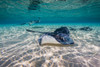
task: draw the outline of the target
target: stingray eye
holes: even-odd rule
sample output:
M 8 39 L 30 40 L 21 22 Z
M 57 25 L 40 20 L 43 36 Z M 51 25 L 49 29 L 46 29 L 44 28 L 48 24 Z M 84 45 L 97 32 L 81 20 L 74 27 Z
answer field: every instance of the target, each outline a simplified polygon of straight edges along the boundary
M 57 34 L 59 33 L 58 31 Z

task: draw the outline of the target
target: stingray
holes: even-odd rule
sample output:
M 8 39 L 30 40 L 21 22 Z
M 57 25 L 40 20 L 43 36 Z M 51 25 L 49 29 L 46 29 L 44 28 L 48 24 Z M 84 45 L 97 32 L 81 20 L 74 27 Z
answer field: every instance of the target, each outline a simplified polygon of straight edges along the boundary
M 33 26 L 35 27 L 31 27 L 34 28 L 44 28 L 41 26 Z
M 26 30 L 26 31 L 31 32 L 35 32 L 42 33 L 42 34 L 39 38 L 38 40 L 39 44 L 40 45 L 41 45 L 43 37 L 47 36 L 51 36 L 53 38 L 58 42 L 63 45 L 75 44 L 74 43 L 74 42 L 70 36 L 70 33 L 67 27 L 59 27 L 61 28 L 57 28 L 54 32 L 44 32 L 34 31 L 27 29 Z M 49 40 L 48 39 L 48 41 L 49 41 Z
M 28 8 L 28 10 L 36 10 L 40 9 L 40 8 L 39 4 L 43 3 L 42 0 L 29 0 L 30 2 Z
M 79 30 L 88 31 L 92 31 L 93 29 L 89 27 L 82 27 L 84 28 L 80 28 Z
M 38 17 L 38 20 L 34 20 L 29 22 L 19 24 L 22 25 L 23 25 L 27 24 L 31 26 L 33 24 L 39 23 L 40 21 L 40 17 Z

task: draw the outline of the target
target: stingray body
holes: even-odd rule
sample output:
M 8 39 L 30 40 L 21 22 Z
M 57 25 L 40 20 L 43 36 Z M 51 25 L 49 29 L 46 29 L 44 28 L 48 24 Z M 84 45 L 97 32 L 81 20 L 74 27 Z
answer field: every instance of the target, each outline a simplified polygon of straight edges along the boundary
M 53 32 L 48 32 L 44 34 L 42 34 L 38 40 L 40 46 L 41 45 L 48 43 L 51 44 L 56 44 L 67 45 L 74 44 L 74 41 L 71 39 L 70 34 L 70 33 L 67 27 L 62 27 L 57 29 Z

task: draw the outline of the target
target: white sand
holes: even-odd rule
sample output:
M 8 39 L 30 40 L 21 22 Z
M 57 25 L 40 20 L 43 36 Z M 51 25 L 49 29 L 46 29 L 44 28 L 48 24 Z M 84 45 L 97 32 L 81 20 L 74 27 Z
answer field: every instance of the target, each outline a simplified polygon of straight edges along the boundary
M 39 37 L 40 34 L 38 33 L 34 33 L 28 32 L 24 29 L 30 29 L 38 31 L 54 31 L 56 27 L 57 28 L 61 26 L 60 25 L 58 26 L 46 26 L 41 25 L 45 28 L 34 28 L 27 26 L 20 26 L 0 27 L 0 67 L 6 67 L 4 66 L 11 67 L 19 67 L 23 66 L 30 67 L 63 67 L 82 67 L 80 66 L 87 67 L 99 67 L 100 65 L 100 31 L 100 27 L 90 26 L 90 27 L 94 29 L 91 31 L 83 31 L 79 30 L 79 28 L 83 26 L 68 26 L 68 28 L 71 27 L 78 29 L 76 31 L 70 31 L 72 37 L 75 43 L 75 46 L 62 47 L 52 46 L 39 46 L 37 41 Z

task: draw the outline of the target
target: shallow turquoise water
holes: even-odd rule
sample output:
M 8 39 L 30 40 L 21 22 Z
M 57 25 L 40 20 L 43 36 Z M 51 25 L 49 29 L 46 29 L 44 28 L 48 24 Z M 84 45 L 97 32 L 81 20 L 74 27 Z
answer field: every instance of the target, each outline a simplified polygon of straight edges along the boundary
M 34 1 L 32 0 L 20 0 L 22 1 L 14 0 L 3 0 L 5 1 L 0 1 L 0 23 L 7 24 L 11 23 L 15 24 L 18 23 L 29 22 L 29 21 L 37 19 L 37 17 L 40 17 L 41 19 L 41 21 L 48 23 L 54 23 L 52 22 L 45 22 L 48 21 L 57 21 L 58 24 L 58 21 L 75 22 L 98 22 L 99 24 L 100 20 L 100 1 L 98 0 L 74 0 L 76 1 L 72 0 L 64 0 L 66 1 L 53 0 L 47 1 L 49 0 L 41 0 L 44 2 L 38 5 L 40 8 L 36 10 L 28 10 L 29 5 L 30 5 L 31 1 Z M 34 7 L 32 6 L 30 6 L 30 7 Z
M 98 0 L 67 0 L 63 1 L 59 0 L 40 0 L 44 2 L 38 5 L 39 6 L 37 10 L 28 10 L 28 8 L 32 0 L 19 0 L 21 1 L 15 0 L 3 0 L 5 1 L 0 1 L 0 67 L 99 67 L 100 65 L 100 1 Z M 48 32 L 52 32 L 57 28 L 61 27 L 62 26 L 68 27 L 68 28 L 70 31 L 70 35 L 74 41 L 75 42 L 74 46 L 63 47 L 53 46 L 39 46 L 38 41 L 38 39 L 41 34 L 39 33 L 35 33 L 27 32 L 26 29 L 29 29 L 35 31 Z M 33 24 L 30 26 L 27 24 L 20 25 L 23 23 L 28 23 L 31 21 L 37 20 L 39 16 L 40 18 L 40 22 L 36 24 Z M 84 27 L 89 27 L 93 29 L 92 31 L 87 31 L 81 30 L 79 29 Z M 76 30 L 71 30 L 71 28 L 73 28 Z

